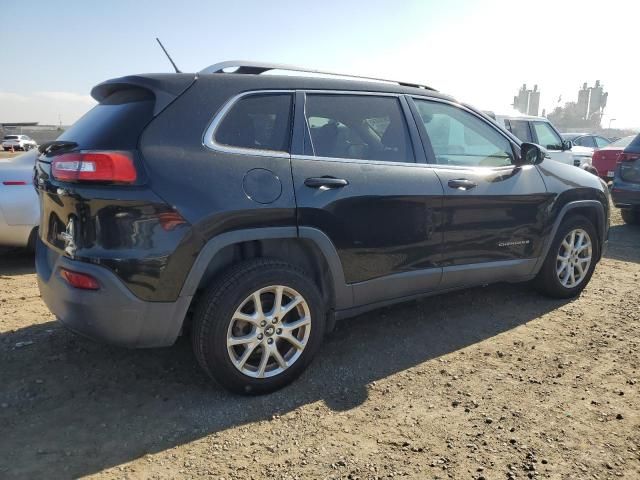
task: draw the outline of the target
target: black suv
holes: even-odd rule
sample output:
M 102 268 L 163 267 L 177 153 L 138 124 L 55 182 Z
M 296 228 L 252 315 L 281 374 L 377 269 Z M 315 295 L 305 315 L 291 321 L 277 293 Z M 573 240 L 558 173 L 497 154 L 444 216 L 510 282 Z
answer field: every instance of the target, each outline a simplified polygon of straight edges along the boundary
M 55 141 L 41 146 L 35 176 L 42 212 L 36 262 L 41 296 L 61 322 L 82 335 L 129 347 L 171 346 L 182 332 L 190 332 L 197 360 L 209 375 L 234 392 L 265 393 L 286 385 L 305 369 L 336 320 L 399 301 L 488 283 L 533 281 L 539 290 L 554 297 L 574 297 L 586 286 L 601 255 L 608 234 L 609 214 L 608 189 L 598 178 L 582 170 L 545 159 L 542 147 L 520 141 L 480 112 L 428 87 L 406 83 L 313 75 L 275 75 L 262 73 L 294 67 L 226 62 L 193 74 L 154 74 L 123 77 L 99 84 L 91 92 L 99 104 Z

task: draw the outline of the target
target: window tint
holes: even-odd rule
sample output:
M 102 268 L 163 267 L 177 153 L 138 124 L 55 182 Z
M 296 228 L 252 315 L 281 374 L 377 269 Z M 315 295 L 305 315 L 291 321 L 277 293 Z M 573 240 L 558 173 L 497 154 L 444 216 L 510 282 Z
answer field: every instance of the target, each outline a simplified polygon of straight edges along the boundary
M 528 121 L 518 120 L 509 120 L 509 124 L 510 126 L 509 131 L 515 135 L 519 139 L 524 142 L 532 142 L 532 138 L 530 129 Z
M 537 139 L 537 143 L 546 148 L 550 150 L 562 150 L 562 141 L 559 135 L 552 129 L 548 123 L 544 122 L 534 122 L 532 123 Z
M 595 137 L 594 136 L 597 147 L 598 148 L 602 148 L 610 144 L 611 142 L 608 140 L 602 137 Z
M 291 128 L 292 94 L 264 94 L 244 97 L 234 104 L 231 109 L 225 116 L 215 133 L 215 141 L 219 144 L 241 148 L 280 151 L 289 151 Z
M 305 143 L 305 154 L 313 156 L 402 162 L 414 162 L 414 155 L 403 111 L 397 98 L 367 95 L 343 95 L 307 94 L 305 110 L 311 140 Z
M 438 164 L 443 164 L 469 166 L 506 166 L 512 163 L 513 154 L 510 142 L 495 129 L 485 122 L 468 112 L 452 105 L 415 99 L 415 103 L 428 135 Z

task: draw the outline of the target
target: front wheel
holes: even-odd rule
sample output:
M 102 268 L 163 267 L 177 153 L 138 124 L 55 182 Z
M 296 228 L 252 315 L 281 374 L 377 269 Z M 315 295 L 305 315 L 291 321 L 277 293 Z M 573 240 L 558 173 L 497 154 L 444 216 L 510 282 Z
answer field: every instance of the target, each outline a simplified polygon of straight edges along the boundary
M 204 294 L 195 312 L 192 333 L 192 341 L 195 354 L 200 364 L 209 376 L 231 391 L 246 394 L 260 394 L 272 392 L 292 382 L 308 365 L 320 347 L 325 332 L 325 313 L 322 298 L 315 284 L 304 272 L 293 266 L 278 260 L 268 259 L 256 259 L 237 265 L 221 276 Z
M 569 298 L 577 296 L 587 285 L 594 271 L 598 252 L 597 235 L 596 229 L 586 217 L 580 215 L 576 215 L 567 219 L 560 225 L 543 265 L 534 282 L 535 287 L 543 294 L 556 298 Z

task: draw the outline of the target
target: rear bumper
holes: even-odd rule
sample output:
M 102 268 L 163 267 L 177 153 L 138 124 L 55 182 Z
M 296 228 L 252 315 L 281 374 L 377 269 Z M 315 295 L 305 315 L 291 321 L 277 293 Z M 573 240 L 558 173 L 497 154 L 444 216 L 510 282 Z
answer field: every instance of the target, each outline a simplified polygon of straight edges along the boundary
M 38 239 L 36 247 L 36 268 L 39 287 L 43 301 L 60 322 L 74 332 L 89 338 L 111 344 L 134 348 L 169 346 L 174 343 L 180 332 L 191 297 L 179 297 L 176 302 L 152 302 L 144 301 L 133 295 L 113 273 L 104 267 L 83 262 L 71 260 L 56 253 Z M 100 285 L 100 289 L 95 291 L 78 289 L 71 286 L 59 276 L 61 267 L 93 276 Z
M 611 195 L 615 206 L 619 208 L 632 208 L 640 207 L 640 184 L 623 183 L 615 179 L 611 191 Z
M 0 246 L 24 247 L 28 246 L 31 233 L 35 227 L 32 225 L 9 225 L 4 217 L 2 210 L 0 209 Z

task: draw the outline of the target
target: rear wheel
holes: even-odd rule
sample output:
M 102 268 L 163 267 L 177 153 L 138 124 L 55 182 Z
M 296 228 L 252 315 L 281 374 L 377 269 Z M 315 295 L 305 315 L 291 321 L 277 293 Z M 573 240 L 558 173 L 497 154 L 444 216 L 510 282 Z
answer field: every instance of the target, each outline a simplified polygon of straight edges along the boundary
M 569 218 L 562 223 L 557 232 L 543 265 L 534 282 L 535 287 L 542 293 L 555 298 L 570 298 L 579 294 L 587 285 L 594 271 L 598 251 L 597 234 L 595 227 L 585 216 L 577 215 Z
M 640 223 L 640 210 L 636 209 L 621 209 L 621 215 L 624 222 L 628 224 L 636 224 Z
M 231 391 L 246 394 L 260 394 L 272 392 L 292 382 L 308 366 L 321 344 L 325 328 L 325 313 L 322 299 L 317 287 L 300 269 L 278 260 L 259 259 L 246 262 L 231 269 L 206 291 L 195 312 L 192 333 L 192 341 L 195 354 L 200 364 L 209 376 Z

